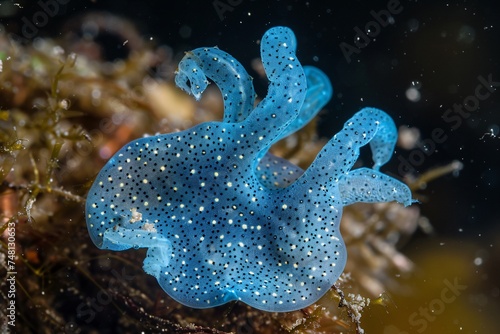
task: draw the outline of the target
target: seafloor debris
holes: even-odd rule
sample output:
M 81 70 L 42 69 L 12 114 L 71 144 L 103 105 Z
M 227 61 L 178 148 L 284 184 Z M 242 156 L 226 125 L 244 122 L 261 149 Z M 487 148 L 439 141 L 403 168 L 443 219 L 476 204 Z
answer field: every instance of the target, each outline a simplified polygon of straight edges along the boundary
M 174 56 L 166 56 L 166 47 L 156 48 L 140 39 L 131 26 L 122 22 L 127 31 L 121 38 L 128 40 L 129 51 L 126 58 L 114 61 L 104 60 L 91 39 L 79 41 L 76 33 L 62 40 L 37 39 L 36 43 L 21 45 L 4 34 L 0 34 L 0 58 L 2 66 L 0 73 L 0 236 L 0 255 L 3 264 L 7 253 L 6 230 L 9 221 L 16 225 L 15 258 L 17 291 L 16 306 L 16 333 L 89 332 L 96 331 L 122 333 L 140 331 L 178 333 L 331 333 L 362 332 L 360 321 L 363 309 L 384 291 L 406 288 L 392 278 L 412 271 L 413 263 L 397 250 L 415 231 L 421 218 L 417 207 L 406 208 L 393 204 L 358 204 L 345 208 L 342 229 L 349 253 L 346 272 L 331 291 L 315 305 L 299 311 L 282 314 L 261 312 L 239 303 L 232 303 L 215 309 L 195 310 L 178 304 L 161 291 L 154 279 L 145 274 L 140 267 L 145 254 L 139 251 L 116 253 L 98 250 L 91 242 L 86 231 L 83 211 L 84 199 L 91 182 L 106 160 L 125 143 L 146 133 L 170 132 L 221 116 L 222 104 L 216 90 L 206 92 L 200 103 L 196 104 L 173 86 L 168 75 L 162 75 L 154 70 L 173 68 Z M 316 134 L 315 126 L 309 126 L 274 147 L 272 151 L 306 168 L 324 143 Z M 80 24 L 98 31 L 100 14 L 81 18 Z M 1 301 L 6 303 L 5 286 L 8 269 L 3 265 L 0 269 Z M 5 305 L 1 305 L 0 316 L 5 319 Z

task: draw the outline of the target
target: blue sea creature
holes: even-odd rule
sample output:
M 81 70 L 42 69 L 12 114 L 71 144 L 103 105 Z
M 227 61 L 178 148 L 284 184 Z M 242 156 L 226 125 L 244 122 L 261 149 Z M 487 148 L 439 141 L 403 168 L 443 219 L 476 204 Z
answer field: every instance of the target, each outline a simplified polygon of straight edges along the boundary
M 143 270 L 155 277 L 163 289 L 173 298 L 183 304 L 197 308 L 214 307 L 233 300 L 240 300 L 258 309 L 283 312 L 303 308 L 317 301 L 333 285 L 344 269 L 347 253 L 339 228 L 343 207 L 356 202 L 385 202 L 394 200 L 409 206 L 413 202 L 407 185 L 379 172 L 379 168 L 390 159 L 398 133 L 392 120 L 384 111 L 365 107 L 345 123 L 343 129 L 328 142 L 308 169 L 304 171 L 287 161 L 267 153 L 270 145 L 306 124 L 330 98 L 332 91 L 329 81 L 321 71 L 312 67 L 303 68 L 296 57 L 296 41 L 291 29 L 277 26 L 267 31 L 261 40 L 261 56 L 266 74 L 270 82 L 267 96 L 254 108 L 255 94 L 250 76 L 234 58 L 217 48 L 201 48 L 187 53 L 179 65 L 176 81 L 177 85 L 199 98 L 211 79 L 220 89 L 224 100 L 224 118 L 222 122 L 203 123 L 185 131 L 142 138 L 131 142 L 117 152 L 101 170 L 89 192 L 86 205 L 87 225 L 92 241 L 101 249 L 122 250 L 133 248 L 148 248 Z M 359 155 L 359 149 L 369 143 L 375 166 L 351 170 Z

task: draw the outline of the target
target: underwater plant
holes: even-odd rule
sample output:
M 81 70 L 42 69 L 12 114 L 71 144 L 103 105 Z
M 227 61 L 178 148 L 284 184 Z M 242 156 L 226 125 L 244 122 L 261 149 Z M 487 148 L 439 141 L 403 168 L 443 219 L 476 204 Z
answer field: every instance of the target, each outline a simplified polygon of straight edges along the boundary
M 331 96 L 331 86 L 322 72 L 314 68 L 303 69 L 295 54 L 296 42 L 293 32 L 285 27 L 276 27 L 267 31 L 261 40 L 261 55 L 265 71 L 270 82 L 267 96 L 253 109 L 254 94 L 251 79 L 236 60 L 218 49 L 202 48 L 187 54 L 180 64 L 176 84 L 199 99 L 208 84 L 207 76 L 220 88 L 224 101 L 224 121 L 203 123 L 184 131 L 141 138 L 126 145 L 113 156 L 100 172 L 89 192 L 86 204 L 87 225 L 91 238 L 99 248 L 119 251 L 131 248 L 148 248 L 143 270 L 156 278 L 162 287 L 171 297 L 185 305 L 197 308 L 214 307 L 236 299 L 258 309 L 285 312 L 301 309 L 314 303 L 326 293 L 343 272 L 346 262 L 346 248 L 339 230 L 343 207 L 358 202 L 383 202 L 398 201 L 406 206 L 412 203 L 411 190 L 403 183 L 378 171 L 390 159 L 397 139 L 397 132 L 393 120 L 383 111 L 365 107 L 345 123 L 344 128 L 325 145 L 309 168 L 304 171 L 285 160 L 277 158 L 268 153 L 270 146 L 278 140 L 302 127 L 316 114 Z M 359 149 L 369 143 L 375 163 L 373 168 L 352 169 L 359 156 Z

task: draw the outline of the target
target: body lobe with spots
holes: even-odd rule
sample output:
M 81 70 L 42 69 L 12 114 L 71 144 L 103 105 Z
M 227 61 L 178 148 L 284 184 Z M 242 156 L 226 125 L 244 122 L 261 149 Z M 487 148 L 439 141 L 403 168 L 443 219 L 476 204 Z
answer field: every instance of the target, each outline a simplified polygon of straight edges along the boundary
M 218 85 L 224 98 L 224 121 L 199 124 L 185 131 L 141 138 L 128 144 L 115 154 L 99 173 L 88 195 L 86 209 L 88 230 L 94 243 L 102 249 L 121 250 L 132 248 L 148 248 L 143 270 L 155 277 L 164 290 L 176 300 L 191 307 L 202 308 L 217 306 L 232 300 L 240 300 L 256 308 L 268 311 L 293 311 L 312 304 L 328 291 L 343 271 L 347 255 L 339 227 L 343 206 L 356 202 L 399 201 L 406 205 L 411 204 L 411 194 L 404 184 L 380 172 L 379 168 L 392 156 L 396 137 L 395 125 L 387 114 L 375 108 L 364 108 L 346 122 L 343 129 L 325 146 L 311 166 L 305 171 L 283 159 L 272 156 L 267 151 L 273 143 L 307 123 L 331 97 L 332 91 L 328 78 L 319 70 L 311 67 L 303 69 L 295 54 L 296 43 L 294 35 L 288 28 L 276 27 L 267 31 L 261 42 L 261 54 L 270 85 L 267 96 L 253 108 L 254 92 L 250 77 L 236 60 L 226 53 L 215 48 L 201 48 L 187 54 L 180 63 L 176 81 L 179 87 L 199 97 L 210 80 Z M 351 170 L 359 155 L 359 148 L 368 144 L 372 147 L 374 168 L 362 168 Z

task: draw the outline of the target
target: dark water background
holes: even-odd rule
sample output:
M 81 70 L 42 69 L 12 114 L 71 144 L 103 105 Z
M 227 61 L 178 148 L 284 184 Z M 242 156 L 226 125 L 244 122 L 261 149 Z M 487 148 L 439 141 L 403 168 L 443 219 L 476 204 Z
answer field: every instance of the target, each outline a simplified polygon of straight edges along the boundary
M 138 26 L 142 35 L 158 44 L 165 44 L 180 52 L 203 46 L 217 46 L 233 55 L 257 78 L 250 65 L 252 59 L 259 57 L 258 41 L 266 30 L 273 26 L 284 25 L 293 29 L 298 39 L 298 56 L 302 63 L 318 66 L 332 79 L 335 98 L 328 104 L 319 124 L 320 134 L 328 138 L 340 130 L 344 121 L 361 108 L 367 106 L 377 107 L 389 113 L 398 125 L 418 128 L 428 151 L 398 149 L 392 161 L 383 170 L 401 177 L 401 171 L 408 169 L 407 160 L 416 174 L 458 159 L 465 166 L 458 175 L 448 175 L 430 183 L 422 192 L 428 200 L 420 204 L 423 215 L 428 217 L 437 234 L 431 242 L 437 244 L 449 238 L 475 241 L 477 253 L 483 249 L 498 254 L 500 211 L 500 136 L 500 90 L 485 88 L 483 82 L 488 80 L 500 88 L 500 5 L 494 1 L 332 1 L 260 1 L 256 0 L 186 1 L 92 1 L 60 0 L 60 9 L 36 35 L 43 37 L 63 34 L 62 25 L 73 17 L 95 10 L 103 10 L 128 18 Z M 31 19 L 41 9 L 37 2 L 20 1 L 16 14 L 1 21 L 5 24 L 19 24 L 19 17 Z M 109 37 L 106 41 L 106 56 L 110 59 L 123 56 L 126 52 L 122 41 Z M 372 36 L 367 36 L 356 48 L 355 39 L 357 28 L 364 31 L 367 24 L 373 29 Z M 256 80 L 258 94 L 265 95 L 265 83 Z M 408 252 L 419 252 L 411 242 L 407 247 Z M 420 99 L 406 97 L 410 92 L 416 93 Z M 384 14 L 392 11 L 389 25 Z M 432 139 L 438 131 L 440 140 Z M 4 5 L 13 1 L 0 1 Z M 382 17 L 379 23 L 374 16 Z M 461 105 L 463 111 L 455 112 Z M 416 239 L 427 237 L 419 234 Z

